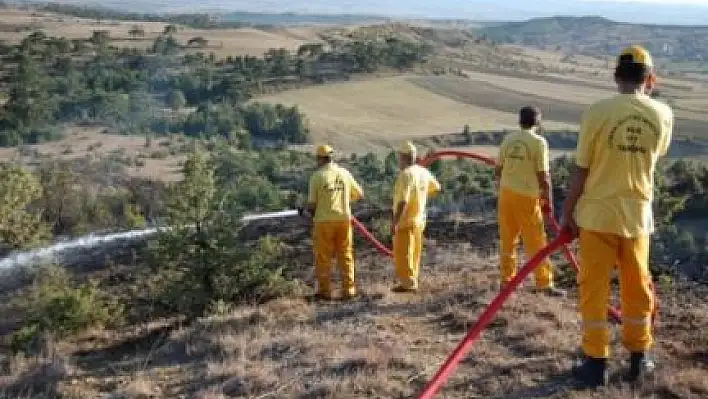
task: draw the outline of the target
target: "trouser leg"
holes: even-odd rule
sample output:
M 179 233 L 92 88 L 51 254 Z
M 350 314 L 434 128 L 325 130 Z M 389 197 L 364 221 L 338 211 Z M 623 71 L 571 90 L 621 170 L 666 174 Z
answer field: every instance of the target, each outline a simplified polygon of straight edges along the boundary
M 408 289 L 413 289 L 417 288 L 417 282 L 415 279 L 414 250 L 413 246 L 414 242 L 414 232 L 412 228 L 398 228 L 394 236 L 394 264 L 396 275 L 401 286 Z
M 422 252 L 423 242 L 423 228 L 415 227 L 413 233 L 413 280 L 417 283 L 414 285 L 418 285 Z
M 649 236 L 644 236 L 634 239 L 622 239 L 621 243 L 619 263 L 620 294 L 622 317 L 623 344 L 631 352 L 637 353 L 649 350 L 653 344 L 651 325 L 651 314 L 654 306 L 651 282 L 651 276 L 648 263 L 649 259 Z
M 547 239 L 541 209 L 537 199 L 529 198 L 530 204 L 530 213 L 522 227 L 522 231 L 523 243 L 526 256 L 529 259 L 536 254 L 547 245 Z M 553 272 L 552 265 L 549 259 L 545 258 L 535 271 L 535 283 L 538 288 L 546 288 L 553 286 Z
M 581 230 L 579 244 L 579 268 L 578 280 L 580 301 L 579 305 L 582 318 L 582 348 L 586 355 L 595 358 L 609 358 L 609 326 L 607 322 L 607 308 L 609 300 L 610 278 L 611 271 L 615 264 L 617 259 L 619 239 L 616 235 Z
M 331 235 L 331 227 L 330 223 L 324 222 L 315 222 L 313 230 L 313 248 L 315 260 L 315 271 L 317 283 L 317 294 L 322 296 L 331 297 L 331 291 L 330 280 L 331 272 L 330 268 L 333 249 Z
M 502 284 L 506 284 L 511 281 L 516 274 L 517 268 L 517 248 L 520 230 L 518 219 L 515 214 L 514 204 L 512 195 L 502 190 L 499 195 L 498 208 L 498 221 L 500 240 L 500 279 Z
M 353 250 L 353 233 L 351 225 L 349 222 L 338 224 L 336 237 L 337 251 L 337 258 L 341 279 L 342 291 L 342 295 L 347 296 L 355 296 L 357 293 L 355 283 L 355 270 Z

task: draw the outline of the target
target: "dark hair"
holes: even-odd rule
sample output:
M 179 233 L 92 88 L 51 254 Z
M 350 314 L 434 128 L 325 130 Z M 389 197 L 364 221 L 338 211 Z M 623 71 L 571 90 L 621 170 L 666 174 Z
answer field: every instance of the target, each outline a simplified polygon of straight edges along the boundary
M 615 71 L 615 79 L 620 82 L 639 85 L 643 83 L 646 78 L 653 70 L 652 68 L 640 63 L 635 63 L 631 55 L 627 54 L 620 56 L 618 64 Z
M 519 123 L 522 128 L 527 129 L 539 125 L 541 117 L 541 112 L 539 108 L 535 107 L 528 106 L 522 108 L 519 113 Z

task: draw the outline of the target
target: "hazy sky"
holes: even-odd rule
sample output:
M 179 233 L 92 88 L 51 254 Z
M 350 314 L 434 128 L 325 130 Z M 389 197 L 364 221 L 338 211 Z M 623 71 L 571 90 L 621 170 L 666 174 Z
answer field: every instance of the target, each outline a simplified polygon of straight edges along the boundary
M 535 17 L 559 15 L 592 16 L 601 16 L 618 21 L 648 23 L 708 25 L 708 0 L 513 0 L 54 0 L 64 3 L 101 5 L 128 11 L 166 12 L 233 11 L 317 13 L 336 14 L 348 13 L 359 14 L 371 14 L 423 18 L 452 18 L 486 20 L 521 20 Z
M 673 4 L 680 4 L 703 5 L 708 5 L 708 0 L 621 0 L 621 2 L 635 2 L 654 3 L 658 3 L 670 5 Z M 584 0 L 587 1 L 599 1 L 604 2 L 608 0 Z M 570 0 L 571 3 L 574 0 Z

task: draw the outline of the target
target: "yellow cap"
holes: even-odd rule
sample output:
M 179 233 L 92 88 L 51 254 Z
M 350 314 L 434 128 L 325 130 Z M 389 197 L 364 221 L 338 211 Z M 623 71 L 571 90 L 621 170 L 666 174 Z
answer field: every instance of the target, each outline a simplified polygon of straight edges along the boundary
M 416 157 L 417 151 L 416 147 L 409 141 L 407 141 L 403 143 L 399 149 L 399 153 L 409 155 L 414 158 Z
M 331 155 L 334 151 L 332 147 L 328 145 L 319 145 L 316 150 L 316 155 L 320 157 L 326 157 Z
M 625 48 L 620 55 L 618 59 L 618 63 L 625 62 L 630 62 L 643 65 L 650 68 L 654 68 L 652 57 L 650 53 L 645 49 L 641 46 L 637 45 L 632 45 L 632 46 Z

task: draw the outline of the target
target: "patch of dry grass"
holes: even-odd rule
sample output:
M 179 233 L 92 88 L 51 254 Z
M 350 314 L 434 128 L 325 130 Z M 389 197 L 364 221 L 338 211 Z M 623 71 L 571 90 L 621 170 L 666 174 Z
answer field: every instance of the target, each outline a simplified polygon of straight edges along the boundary
M 11 148 L 0 148 L 0 161 L 11 161 L 30 165 L 45 156 L 62 159 L 75 159 L 89 156 L 104 157 L 112 154 L 121 159 L 129 175 L 165 181 L 170 181 L 181 178 L 181 164 L 186 157 L 178 151 L 185 145 L 174 138 L 155 138 L 147 145 L 145 136 L 129 136 L 108 134 L 102 133 L 103 128 L 97 127 L 68 126 L 68 135 L 64 139 L 35 145 L 27 145 Z

